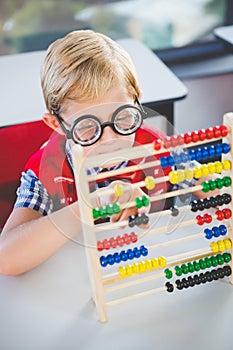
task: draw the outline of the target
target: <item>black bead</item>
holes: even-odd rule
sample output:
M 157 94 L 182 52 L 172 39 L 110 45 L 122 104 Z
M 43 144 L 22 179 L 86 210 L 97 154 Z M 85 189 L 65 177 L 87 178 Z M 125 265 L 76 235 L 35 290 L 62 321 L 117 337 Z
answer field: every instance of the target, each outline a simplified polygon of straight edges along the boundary
M 218 268 L 217 270 L 219 274 L 219 278 L 224 278 L 225 276 L 224 270 L 222 268 Z
M 184 288 L 188 288 L 189 287 L 189 283 L 187 279 L 185 278 L 184 277 L 181 281 L 183 284 Z
M 216 198 L 217 201 L 219 206 L 223 205 L 225 200 L 224 197 L 220 196 L 222 195 L 217 195 Z
M 211 207 L 217 207 L 219 205 L 218 200 L 217 201 L 215 197 L 210 197 Z
M 184 287 L 182 281 L 181 283 L 181 279 L 180 281 L 179 279 L 175 281 L 175 283 L 177 287 L 178 290 L 182 290 Z
M 202 211 L 203 210 L 205 209 L 205 204 L 203 200 L 201 199 L 199 200 L 198 201 L 198 210 Z
M 224 266 L 223 269 L 225 276 L 229 277 L 231 275 L 232 271 L 230 266 Z
M 134 227 L 135 225 L 135 216 L 129 216 L 128 219 L 128 223 L 129 227 Z
M 194 277 L 189 276 L 188 278 L 189 286 L 191 287 L 195 286 L 195 282 L 193 278 Z
M 205 198 L 203 201 L 205 208 L 205 209 L 209 209 L 211 207 L 211 203 L 209 199 L 210 198 Z
M 214 280 L 218 280 L 219 278 L 219 271 L 218 273 L 217 269 L 215 269 L 211 271 L 213 276 Z
M 140 214 L 139 214 L 135 216 L 134 224 L 137 226 L 138 226 L 142 224 L 142 218 Z
M 164 285 L 167 287 L 167 291 L 170 293 L 174 291 L 174 287 L 173 284 L 172 284 L 169 282 L 168 282 Z
M 193 279 L 194 279 L 195 284 L 198 285 L 201 283 L 201 280 L 199 276 L 198 275 L 194 275 Z
M 204 275 L 206 274 L 200 273 L 199 278 L 200 276 L 201 283 L 204 284 L 207 282 L 207 277 Z
M 196 212 L 198 211 L 198 201 L 197 200 L 193 200 L 191 203 L 191 211 Z
M 231 201 L 231 195 L 226 193 L 225 193 L 222 195 L 223 201 L 224 204 L 229 204 Z
M 179 215 L 179 211 L 178 208 L 174 207 L 172 207 L 170 208 L 171 212 L 171 215 L 175 217 Z
M 205 273 L 207 280 L 207 282 L 212 282 L 213 281 L 213 277 L 211 273 L 208 271 Z

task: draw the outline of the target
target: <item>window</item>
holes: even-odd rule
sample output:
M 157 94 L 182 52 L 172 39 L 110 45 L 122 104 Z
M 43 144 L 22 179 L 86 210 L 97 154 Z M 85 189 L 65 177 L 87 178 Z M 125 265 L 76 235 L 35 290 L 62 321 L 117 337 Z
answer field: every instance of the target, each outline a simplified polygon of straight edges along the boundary
M 192 52 L 191 47 L 198 42 L 199 48 L 213 41 L 210 35 L 215 27 L 233 22 L 232 0 L 155 0 L 97 1 L 90 0 L 84 1 L 38 0 L 3 0 L 0 6 L 0 23 L 2 27 L 0 38 L 0 54 L 7 54 L 46 49 L 51 42 L 74 29 L 92 29 L 108 35 L 114 39 L 119 39 L 127 37 L 132 37 L 142 41 L 153 50 L 169 56 L 179 53 L 186 56 Z

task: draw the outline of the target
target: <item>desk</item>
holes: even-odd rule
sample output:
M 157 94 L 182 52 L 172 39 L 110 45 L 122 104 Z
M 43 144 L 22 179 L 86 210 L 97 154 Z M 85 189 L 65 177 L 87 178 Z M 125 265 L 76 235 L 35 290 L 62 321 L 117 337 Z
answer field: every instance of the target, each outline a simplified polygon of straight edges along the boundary
M 217 28 L 214 30 L 214 34 L 217 38 L 221 40 L 225 43 L 231 45 L 233 45 L 233 25 L 229 25 L 231 26 L 225 26 Z
M 45 51 L 40 51 L 36 52 L 32 52 L 0 57 L 0 72 L 2 89 L 1 90 L 1 109 L 0 126 L 8 125 L 41 119 L 41 117 L 46 110 L 40 86 L 40 67 L 45 55 Z M 187 90 L 183 84 L 165 65 L 161 60 L 148 49 L 145 45 L 134 39 L 125 39 L 118 42 L 128 51 L 132 58 L 136 68 L 143 93 L 142 102 L 147 106 L 154 109 L 167 116 L 169 122 L 173 125 L 173 102 L 186 96 Z
M 0 349 L 5 350 L 91 350 L 95 349 L 108 350 L 137 350 L 142 349 L 151 350 L 206 349 L 217 350 L 221 349 L 232 350 L 233 344 L 232 322 L 233 298 L 233 286 L 228 283 L 228 279 L 220 280 L 180 291 L 176 290 L 171 294 L 163 292 L 108 308 L 109 323 L 101 324 L 98 320 L 96 310 L 90 298 L 90 292 L 84 250 L 80 245 L 70 242 L 55 255 L 39 267 L 21 276 L 15 277 L 0 276 Z M 166 236 L 170 239 L 175 239 L 176 233 L 172 232 Z M 195 249 L 195 240 L 190 243 L 190 248 Z M 192 234 L 197 232 L 197 228 L 193 227 Z M 190 216 L 183 216 L 184 221 Z

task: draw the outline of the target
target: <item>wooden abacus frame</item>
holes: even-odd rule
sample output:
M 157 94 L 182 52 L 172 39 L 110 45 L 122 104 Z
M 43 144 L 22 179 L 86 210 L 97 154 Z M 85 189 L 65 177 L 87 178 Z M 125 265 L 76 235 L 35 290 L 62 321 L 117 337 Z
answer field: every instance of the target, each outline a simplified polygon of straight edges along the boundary
M 103 275 L 103 269 L 100 264 L 100 254 L 97 248 L 97 238 L 98 232 L 105 232 L 108 239 L 107 230 L 118 228 L 125 223 L 108 223 L 96 225 L 93 218 L 93 209 L 90 204 L 93 193 L 91 194 L 89 188 L 89 182 L 106 177 L 122 174 L 128 171 L 138 170 L 138 166 L 122 168 L 114 171 L 105 172 L 94 177 L 91 175 L 87 175 L 87 169 L 91 167 L 99 166 L 99 164 L 106 164 L 108 159 L 118 159 L 122 161 L 123 158 L 128 160 L 148 156 L 148 152 L 155 154 L 163 153 L 167 151 L 164 147 L 159 151 L 154 150 L 153 144 L 147 144 L 129 149 L 92 157 L 84 157 L 83 148 L 78 145 L 73 146 L 72 153 L 75 177 L 77 188 L 83 230 L 84 242 L 87 258 L 88 268 L 92 291 L 92 296 L 98 311 L 100 322 L 107 322 L 107 316 L 106 307 L 140 297 L 166 290 L 168 290 L 166 286 L 151 289 L 107 302 L 105 300 L 105 294 L 109 292 L 120 290 L 165 276 L 162 265 L 159 269 L 152 269 L 149 275 L 141 273 L 135 278 L 127 283 L 122 279 L 119 272 L 115 272 Z M 176 255 L 167 259 L 166 267 L 172 268 L 173 266 L 190 262 L 197 258 L 201 259 L 205 257 L 212 256 L 214 250 L 207 248 L 202 248 L 197 250 Z M 228 136 L 216 138 L 230 145 L 233 145 L 233 113 L 229 113 L 223 116 L 223 123 L 228 129 Z M 158 195 L 151 200 L 159 200 L 174 196 L 178 196 L 185 193 L 190 193 L 202 189 L 202 185 Z M 174 241 L 163 243 L 150 247 L 150 250 L 160 247 L 164 247 L 169 244 L 174 244 L 183 243 L 187 240 L 193 239 L 204 236 L 204 234 L 197 234 L 190 237 L 184 237 Z M 162 227 L 147 232 L 147 235 L 151 235 L 164 232 L 169 229 L 173 228 L 173 224 L 169 227 Z M 232 235 L 232 218 L 228 223 L 227 239 L 231 242 L 233 238 Z M 233 155 L 231 146 L 231 151 L 227 154 L 222 155 L 222 160 L 229 160 L 232 164 Z M 200 145 L 211 141 L 207 140 L 184 145 L 184 147 L 190 147 Z M 195 219 L 180 223 L 179 227 L 184 226 L 191 225 L 197 222 Z M 148 214 L 151 215 L 171 215 L 171 210 L 166 210 L 158 213 Z M 231 169 L 223 172 L 233 179 L 232 166 Z M 150 162 L 143 165 L 145 167 L 158 165 L 158 162 Z M 122 205 L 122 209 L 136 204 L 133 202 Z M 231 201 L 226 207 L 232 210 L 233 206 Z M 232 193 L 232 185 L 225 192 Z M 191 207 L 186 205 L 184 208 L 180 207 L 180 211 Z M 233 265 L 232 258 L 229 264 L 232 270 Z M 229 250 L 232 257 L 232 244 Z M 232 274 L 229 282 L 233 283 Z M 168 182 L 168 176 L 163 180 Z M 142 187 L 145 182 L 138 184 Z M 114 285 L 109 287 L 110 283 Z M 212 217 L 216 218 L 217 214 Z M 174 286 L 170 283 L 171 288 Z

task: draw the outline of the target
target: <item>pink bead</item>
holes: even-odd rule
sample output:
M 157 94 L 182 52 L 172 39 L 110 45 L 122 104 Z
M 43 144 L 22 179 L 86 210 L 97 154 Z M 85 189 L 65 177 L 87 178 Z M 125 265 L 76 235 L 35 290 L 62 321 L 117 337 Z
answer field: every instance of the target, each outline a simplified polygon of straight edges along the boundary
M 124 240 L 126 244 L 130 244 L 131 243 L 131 239 L 129 235 L 126 233 L 123 235 Z
M 116 237 L 118 238 L 116 238 L 118 246 L 123 246 L 125 242 L 124 241 L 123 237 L 119 236 Z
M 117 240 L 113 237 L 112 236 L 109 240 L 111 248 L 116 248 L 118 243 L 117 244 Z
M 110 250 L 110 243 L 108 239 L 104 239 L 103 241 L 103 245 L 104 249 L 108 250 L 109 248 Z
M 98 241 L 97 243 L 97 247 L 98 251 L 102 251 L 104 249 L 103 244 L 103 242 L 102 241 Z
M 132 243 L 136 243 L 138 239 L 138 237 L 135 232 L 131 232 L 130 234 L 131 240 Z

